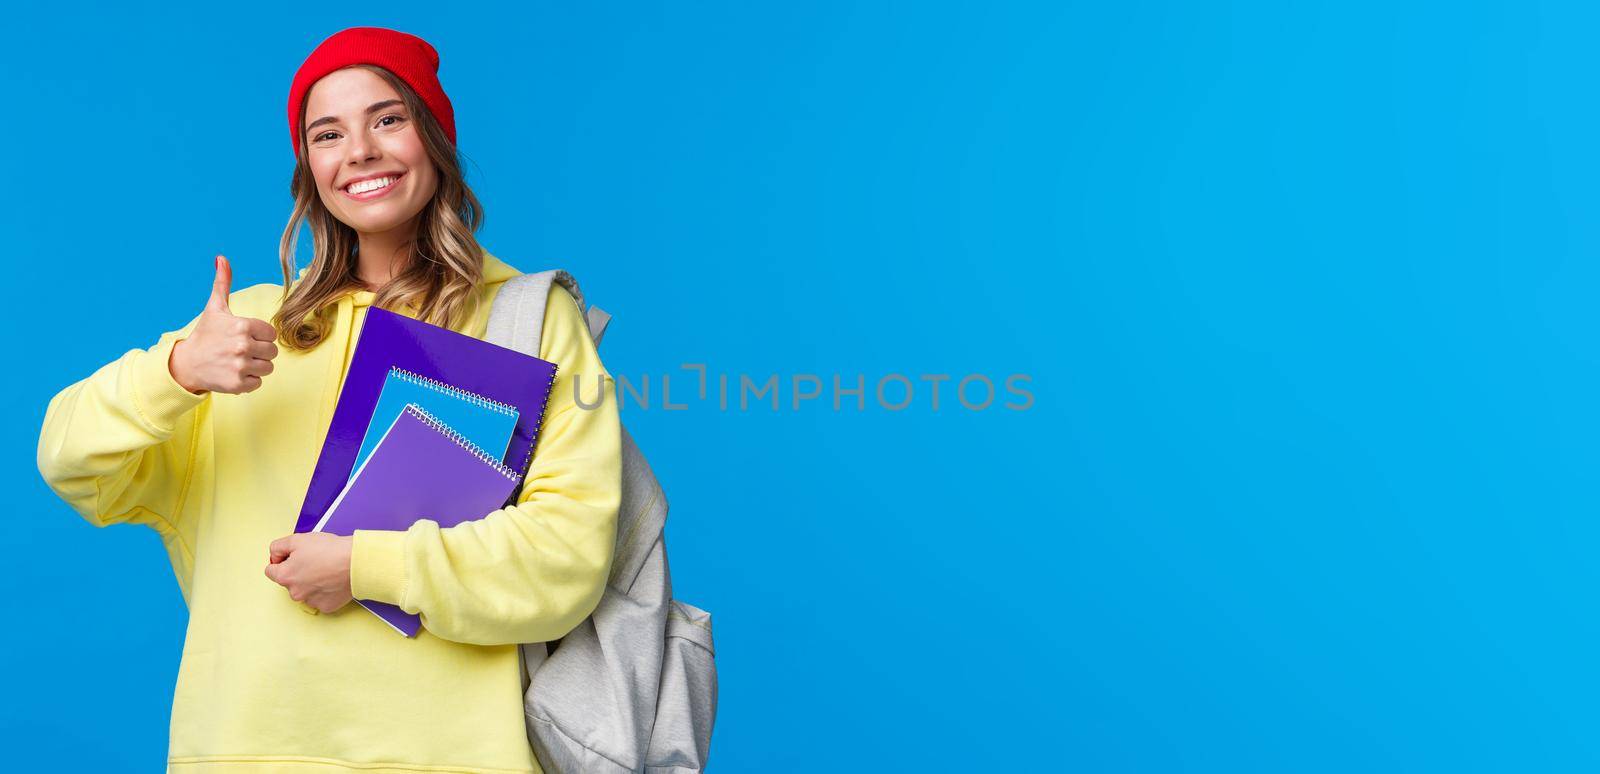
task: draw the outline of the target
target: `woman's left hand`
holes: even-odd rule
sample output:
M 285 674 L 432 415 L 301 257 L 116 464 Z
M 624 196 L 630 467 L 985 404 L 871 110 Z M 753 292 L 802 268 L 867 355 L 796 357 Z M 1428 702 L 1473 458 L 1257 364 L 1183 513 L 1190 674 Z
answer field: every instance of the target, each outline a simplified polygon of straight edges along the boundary
M 265 569 L 266 577 L 288 589 L 291 599 L 309 604 L 320 612 L 332 613 L 352 601 L 350 570 L 353 537 L 320 532 L 291 534 L 273 541 L 269 547 L 269 563 Z

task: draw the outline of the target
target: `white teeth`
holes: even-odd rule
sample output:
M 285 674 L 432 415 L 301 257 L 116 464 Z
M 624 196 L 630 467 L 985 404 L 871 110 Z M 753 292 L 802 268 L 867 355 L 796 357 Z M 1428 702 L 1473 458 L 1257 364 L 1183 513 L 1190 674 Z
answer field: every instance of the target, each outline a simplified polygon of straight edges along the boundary
M 397 178 L 395 177 L 384 177 L 380 178 L 357 182 L 348 186 L 346 190 L 352 194 L 359 194 L 387 187 L 393 183 Z

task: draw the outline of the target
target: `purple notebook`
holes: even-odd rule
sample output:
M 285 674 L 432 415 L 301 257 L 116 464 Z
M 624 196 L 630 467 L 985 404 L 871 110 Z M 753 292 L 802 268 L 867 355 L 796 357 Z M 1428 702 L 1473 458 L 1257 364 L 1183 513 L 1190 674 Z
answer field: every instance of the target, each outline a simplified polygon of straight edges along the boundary
M 527 473 L 556 373 L 556 364 L 526 354 L 377 307 L 369 308 L 294 531 L 310 532 L 348 482 L 387 375 L 393 366 L 517 408 L 519 415 L 503 462 L 521 477 Z
M 431 519 L 444 528 L 482 518 L 499 509 L 513 492 L 522 477 L 415 404 L 406 405 L 312 531 L 349 536 L 357 529 L 406 530 L 419 519 Z M 408 613 L 393 604 L 368 600 L 357 601 L 406 636 L 414 637 L 421 628 L 420 616 Z

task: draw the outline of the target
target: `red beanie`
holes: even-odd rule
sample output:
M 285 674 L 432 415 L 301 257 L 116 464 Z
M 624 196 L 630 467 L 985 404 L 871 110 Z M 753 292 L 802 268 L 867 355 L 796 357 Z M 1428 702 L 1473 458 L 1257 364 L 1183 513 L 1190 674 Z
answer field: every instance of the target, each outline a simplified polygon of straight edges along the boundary
M 438 80 L 439 55 L 432 46 L 419 37 L 389 29 L 374 27 L 353 27 L 338 32 L 324 40 L 304 61 L 294 76 L 288 102 L 288 119 L 293 149 L 298 159 L 302 145 L 298 126 L 303 102 L 312 85 L 331 72 L 355 64 L 373 64 L 387 69 L 411 87 L 421 98 L 452 143 L 456 141 L 453 108 Z

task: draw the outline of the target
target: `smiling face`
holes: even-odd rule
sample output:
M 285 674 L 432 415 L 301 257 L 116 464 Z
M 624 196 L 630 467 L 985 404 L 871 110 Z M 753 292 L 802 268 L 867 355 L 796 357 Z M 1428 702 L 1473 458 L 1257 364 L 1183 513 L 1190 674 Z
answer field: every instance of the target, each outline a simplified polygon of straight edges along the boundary
M 435 194 L 439 174 L 429 156 L 416 123 L 397 91 L 378 74 L 358 66 L 335 71 L 317 81 L 306 96 L 305 126 L 307 162 L 323 205 L 340 221 L 362 234 L 385 233 L 400 229 L 415 229 L 414 219 Z

